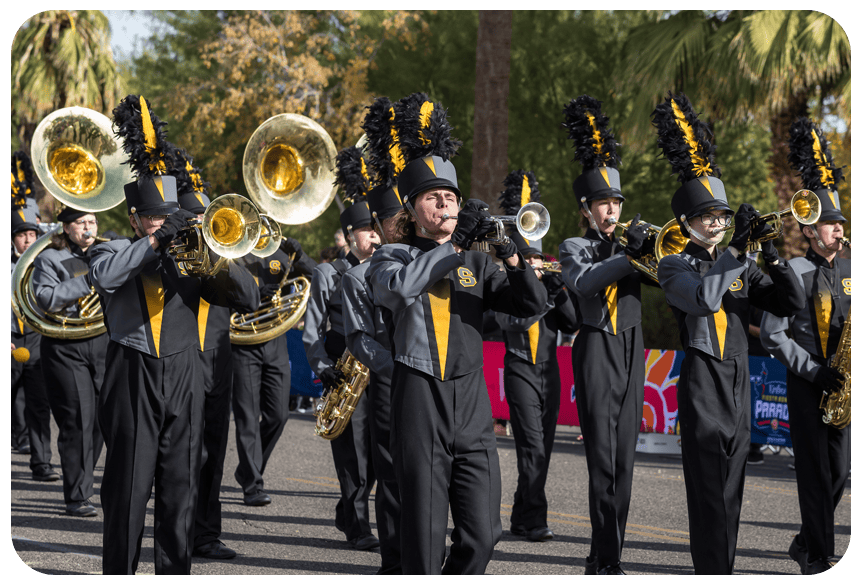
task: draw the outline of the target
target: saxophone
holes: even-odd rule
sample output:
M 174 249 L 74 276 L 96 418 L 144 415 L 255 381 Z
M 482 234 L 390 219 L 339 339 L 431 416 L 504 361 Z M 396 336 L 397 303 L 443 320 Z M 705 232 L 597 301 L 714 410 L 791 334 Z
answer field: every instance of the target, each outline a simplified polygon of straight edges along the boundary
M 346 348 L 343 354 L 336 364 L 336 368 L 344 374 L 344 379 L 336 386 L 326 391 L 316 409 L 317 422 L 315 429 L 315 434 L 327 440 L 334 440 L 344 431 L 369 380 L 369 369 L 357 360 Z
M 851 422 L 851 316 L 849 310 L 848 315 L 843 327 L 836 353 L 831 360 L 829 366 L 841 372 L 845 378 L 843 386 L 840 390 L 831 394 L 824 393 L 821 400 L 820 407 L 824 412 L 822 419 L 824 423 L 834 426 L 839 429 L 846 427 Z

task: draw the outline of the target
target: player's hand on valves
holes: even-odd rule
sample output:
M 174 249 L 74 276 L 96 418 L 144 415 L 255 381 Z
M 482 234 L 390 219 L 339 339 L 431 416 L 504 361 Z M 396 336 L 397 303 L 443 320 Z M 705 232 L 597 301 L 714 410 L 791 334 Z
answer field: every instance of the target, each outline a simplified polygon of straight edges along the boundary
M 470 199 L 458 214 L 456 227 L 451 239 L 453 244 L 465 250 L 469 250 L 473 243 L 477 241 L 488 232 L 492 225 L 487 204 L 479 199 Z
M 650 251 L 646 243 L 649 238 L 649 233 L 647 224 L 640 221 L 641 216 L 638 212 L 632 220 L 625 234 L 627 240 L 627 244 L 624 250 L 627 255 L 634 259 L 638 259 Z

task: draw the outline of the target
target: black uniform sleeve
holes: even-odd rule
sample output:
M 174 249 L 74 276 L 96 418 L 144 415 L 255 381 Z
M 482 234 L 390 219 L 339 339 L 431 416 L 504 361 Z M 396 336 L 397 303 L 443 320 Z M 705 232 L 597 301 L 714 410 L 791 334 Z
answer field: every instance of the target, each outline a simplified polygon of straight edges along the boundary
M 547 292 L 545 286 L 541 284 L 532 268 L 517 267 L 513 268 L 505 264 L 505 271 L 500 271 L 489 258 L 489 265 L 486 269 L 486 277 L 484 294 L 485 302 L 485 310 L 492 310 L 518 317 L 529 317 L 539 314 L 544 308 L 547 302 Z M 519 266 L 527 265 L 521 255 Z
M 750 288 L 749 293 L 750 302 L 756 307 L 780 317 L 788 317 L 794 315 L 805 307 L 805 301 L 804 292 L 797 276 L 785 259 L 780 259 L 777 265 L 766 264 L 769 275 L 764 274 L 752 261 L 748 262 Z
M 310 258 L 308 254 L 302 253 L 299 257 L 295 258 L 291 270 L 291 277 L 305 276 L 310 279 L 313 274 L 314 267 L 318 264 L 314 260 Z
M 225 306 L 243 314 L 253 312 L 258 309 L 260 302 L 259 288 L 249 271 L 234 261 L 229 261 L 226 269 L 220 270 L 217 274 L 201 280 L 201 297 L 212 305 Z
M 567 290 L 563 290 L 555 299 L 555 307 L 553 311 L 557 320 L 558 328 L 561 333 L 570 335 L 579 331 L 580 323 L 576 309 Z

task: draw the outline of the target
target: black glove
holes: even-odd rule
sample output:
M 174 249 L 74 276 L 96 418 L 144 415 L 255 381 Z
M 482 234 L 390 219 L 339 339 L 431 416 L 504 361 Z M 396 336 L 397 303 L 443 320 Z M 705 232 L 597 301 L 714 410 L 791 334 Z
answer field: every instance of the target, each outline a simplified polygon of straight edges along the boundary
M 751 223 L 761 215 L 749 204 L 741 204 L 734 218 L 734 222 L 735 228 L 729 245 L 742 252 L 739 257 L 743 256 L 746 246 L 750 240 L 751 232 Z
M 344 379 L 344 373 L 333 367 L 328 367 L 321 372 L 322 373 L 318 376 L 326 390 L 327 389 L 331 389 L 337 386 L 339 382 Z
M 282 240 L 279 246 L 280 250 L 289 255 L 293 253 L 296 254 L 295 260 L 299 258 L 302 253 L 302 249 L 300 243 L 295 239 L 286 237 L 282 239 Z
M 272 297 L 276 292 L 280 290 L 280 287 L 278 283 L 268 283 L 270 284 L 265 284 L 259 288 L 260 295 L 261 299 Z
M 546 288 L 549 299 L 555 299 L 565 288 L 565 284 L 560 275 L 555 273 L 545 273 L 542 277 L 542 281 Z
M 638 259 L 650 251 L 645 244 L 649 237 L 649 232 L 646 224 L 640 221 L 641 216 L 638 212 L 635 216 L 625 234 L 627 240 L 627 244 L 624 250 L 627 255 L 635 259 Z
M 831 394 L 841 389 L 845 380 L 844 375 L 835 369 L 825 366 L 821 366 L 815 374 L 813 382 L 817 387 Z
M 510 239 L 507 243 L 500 245 L 493 245 L 498 259 L 505 260 L 516 255 L 518 252 L 516 244 Z
M 779 255 L 771 239 L 761 244 L 761 250 L 763 258 L 766 263 L 771 264 L 779 260 Z
M 197 215 L 185 209 L 179 209 L 167 217 L 167 218 L 159 229 L 153 233 L 154 238 L 157 240 L 161 249 L 166 249 L 176 237 L 179 231 L 189 226 L 189 220 L 197 220 Z
M 470 199 L 458 214 L 456 227 L 451 239 L 454 244 L 465 250 L 469 249 L 475 241 L 487 233 L 491 226 L 490 215 L 488 212 L 488 205 L 484 202 L 478 199 Z

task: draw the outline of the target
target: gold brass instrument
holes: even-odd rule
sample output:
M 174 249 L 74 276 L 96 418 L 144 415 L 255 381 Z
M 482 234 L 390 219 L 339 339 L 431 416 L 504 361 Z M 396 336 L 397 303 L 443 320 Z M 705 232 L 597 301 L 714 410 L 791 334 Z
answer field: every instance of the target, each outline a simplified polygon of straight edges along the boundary
M 167 250 L 187 273 L 198 276 L 206 276 L 214 274 L 224 266 L 228 259 L 235 259 L 247 254 L 253 249 L 259 240 L 261 228 L 260 214 L 249 200 L 237 194 L 227 194 L 216 198 L 207 207 L 201 221 L 194 220 L 178 234 L 179 243 L 172 244 Z M 220 258 L 213 263 L 210 256 L 210 250 Z
M 751 228 L 764 223 L 771 223 L 773 230 L 756 240 L 748 243 L 745 251 L 758 251 L 763 242 L 778 238 L 783 234 L 782 218 L 792 215 L 794 219 L 803 225 L 812 225 L 818 222 L 821 212 L 821 207 L 819 199 L 813 191 L 805 189 L 796 192 L 792 197 L 789 209 L 762 215 L 752 223 Z M 735 228 L 735 222 L 720 229 L 719 232 L 724 232 Z
M 281 224 L 296 225 L 308 223 L 323 213 L 335 197 L 335 162 L 337 151 L 331 138 L 321 126 L 309 118 L 296 114 L 280 114 L 269 119 L 259 126 L 248 141 L 243 159 L 243 177 L 250 198 L 255 205 Z
M 822 418 L 823 422 L 839 429 L 846 427 L 851 422 L 851 315 L 849 310 L 847 318 L 843 326 L 836 353 L 831 360 L 829 366 L 837 370 L 843 374 L 845 379 L 841 389 L 831 394 L 823 393 L 820 406 L 824 413 Z
M 344 374 L 344 379 L 335 387 L 325 391 L 316 409 L 317 422 L 315 429 L 315 434 L 331 441 L 341 435 L 348 423 L 362 394 L 367 386 L 369 378 L 369 370 L 352 355 L 346 348 L 335 367 Z
M 644 222 L 649 233 L 647 241 L 644 245 L 653 245 L 653 253 L 647 253 L 640 258 L 631 260 L 632 266 L 658 283 L 657 269 L 660 261 L 664 256 L 681 253 L 690 240 L 682 234 L 679 224 L 676 219 L 672 219 L 660 228 L 654 225 Z M 622 224 L 612 217 L 609 221 L 616 228 L 627 230 L 631 224 L 631 220 Z M 627 245 L 627 239 L 624 234 L 618 239 L 622 246 Z
M 851 241 L 847 238 L 841 238 L 840 241 L 841 242 L 843 246 L 847 247 L 848 249 L 852 249 L 851 246 Z
M 125 157 L 120 141 L 114 136 L 110 119 L 96 111 L 81 107 L 68 107 L 51 113 L 41 121 L 35 130 L 31 145 L 31 158 L 35 174 L 53 197 L 68 207 L 92 213 L 109 209 L 125 201 L 123 185 L 133 180 L 128 165 L 122 164 Z M 70 317 L 57 313 L 48 313 L 39 308 L 32 287 L 33 260 L 51 243 L 52 236 L 62 232 L 62 224 L 58 223 L 22 254 L 12 275 L 12 308 L 16 315 L 31 328 L 46 336 L 62 339 L 84 339 L 96 336 L 105 332 L 103 316 L 97 294 L 92 288 L 90 293 L 78 300 L 80 311 L 78 317 Z M 96 242 L 107 241 L 96 236 Z
M 331 138 L 321 126 L 307 117 L 295 114 L 281 114 L 271 118 L 258 127 L 247 144 L 243 161 L 243 178 L 251 199 L 263 213 L 261 217 L 262 230 L 254 254 L 261 258 L 275 252 L 282 237 L 281 224 L 297 225 L 307 223 L 320 216 L 334 200 L 336 189 L 334 185 L 336 149 Z M 280 289 L 292 286 L 293 291 L 283 296 L 280 291 L 270 298 L 262 301 L 258 311 L 244 315 L 235 314 L 231 317 L 230 336 L 232 343 L 249 345 L 262 343 L 285 333 L 297 323 L 303 316 L 310 292 L 310 283 L 306 277 L 287 279 L 290 267 L 286 266 Z
M 548 273 L 561 273 L 561 266 L 560 262 L 556 261 L 554 262 L 544 261 L 542 265 L 541 271 Z
M 502 245 L 507 243 L 510 239 L 506 233 L 505 224 L 513 224 L 521 236 L 528 240 L 539 240 L 547 234 L 550 226 L 550 214 L 544 206 L 536 202 L 530 202 L 520 208 L 517 215 L 501 215 L 491 216 L 493 227 L 477 244 L 479 251 L 488 252 L 491 245 Z M 452 217 L 447 213 L 441 217 L 445 220 Z

